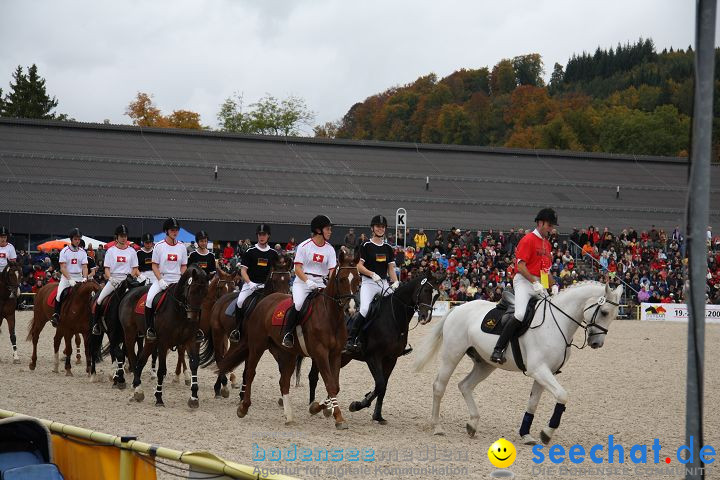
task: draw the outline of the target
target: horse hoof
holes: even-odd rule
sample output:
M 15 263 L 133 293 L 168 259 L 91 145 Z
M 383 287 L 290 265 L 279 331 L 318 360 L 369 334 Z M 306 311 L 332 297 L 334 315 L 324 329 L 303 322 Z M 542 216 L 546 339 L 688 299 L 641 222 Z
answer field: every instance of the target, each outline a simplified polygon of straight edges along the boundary
M 324 408 L 323 411 L 323 415 L 327 418 L 331 416 L 333 412 L 333 409 L 331 408 Z
M 242 386 L 238 383 L 231 383 L 231 388 L 236 389 L 238 389 Z
M 437 426 L 434 428 L 433 435 L 441 436 L 444 436 L 445 434 L 441 427 Z
M 361 403 L 357 401 L 353 401 L 349 406 L 349 411 L 351 412 L 355 412 L 361 410 Z
M 543 444 L 547 445 L 550 442 L 551 438 L 551 437 L 546 434 L 544 430 L 541 430 L 540 435 L 541 440 Z
M 150 375 L 150 379 L 153 380 L 157 379 L 157 375 L 156 372 L 152 371 L 151 371 Z
M 29 369 L 32 371 L 34 371 L 36 367 L 36 364 L 31 362 L 29 365 Z
M 387 425 L 388 421 L 382 418 L 378 420 L 374 419 L 373 420 L 374 422 L 380 425 Z
M 155 406 L 158 407 L 165 407 L 165 405 L 163 401 L 156 401 Z
M 21 363 L 19 358 L 15 358 L 14 360 L 13 358 L 13 364 L 19 364 Z M 31 369 L 35 369 L 33 368 L 35 367 L 31 368 Z
M 535 445 L 537 444 L 537 440 L 533 438 L 530 434 L 526 434 L 521 437 L 523 445 Z
M 67 377 L 68 376 L 72 377 L 73 375 L 72 371 L 70 370 L 66 370 L 65 376 Z
M 297 425 L 297 422 L 293 420 L 287 420 L 285 423 L 286 426 L 293 426 Z
M 247 410 L 242 404 L 238 406 L 237 411 L 237 416 L 240 418 L 244 418 L 247 414 Z
M 283 399 L 281 398 L 279 398 L 278 401 L 278 406 L 283 407 L 284 405 Z
M 220 390 L 220 395 L 221 393 L 222 398 L 228 398 L 230 393 L 229 388 L 228 390 L 227 386 L 223 386 Z
M 471 438 L 475 436 L 477 430 L 468 423 L 466 425 L 466 430 L 468 434 Z
M 120 390 L 125 390 L 127 386 L 127 383 L 123 381 L 124 382 L 118 382 L 116 388 Z
M 199 407 L 199 399 L 195 398 L 189 398 L 188 401 L 188 405 L 189 407 L 194 409 Z
M 321 405 L 316 401 L 315 401 L 310 404 L 308 409 L 310 414 L 312 415 L 316 415 L 317 414 L 323 409 Z
M 184 381 L 185 385 L 185 386 L 189 386 L 191 385 L 191 381 L 188 379 L 187 379 Z
M 135 393 L 134 391 L 133 399 L 137 402 L 141 402 L 145 399 L 144 394 L 142 391 L 136 391 Z
M 347 430 L 348 428 L 348 426 L 346 422 L 336 422 L 335 424 L 336 430 Z

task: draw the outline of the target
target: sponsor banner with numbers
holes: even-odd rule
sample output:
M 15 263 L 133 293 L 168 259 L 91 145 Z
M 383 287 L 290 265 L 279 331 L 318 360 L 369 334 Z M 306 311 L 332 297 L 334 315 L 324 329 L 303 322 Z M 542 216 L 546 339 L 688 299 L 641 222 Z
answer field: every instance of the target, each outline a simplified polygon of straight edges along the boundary
M 688 308 L 686 304 L 668 303 L 642 303 L 640 319 L 646 321 L 673 321 L 688 322 Z M 715 305 L 707 304 L 705 307 L 705 319 L 706 323 L 720 323 L 720 305 Z

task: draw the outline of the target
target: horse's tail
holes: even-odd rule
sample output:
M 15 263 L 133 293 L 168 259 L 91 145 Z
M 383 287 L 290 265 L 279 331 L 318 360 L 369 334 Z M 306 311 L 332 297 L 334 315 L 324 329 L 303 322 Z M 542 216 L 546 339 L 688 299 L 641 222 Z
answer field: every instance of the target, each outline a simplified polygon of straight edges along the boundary
M 95 362 L 98 363 L 102 362 L 104 356 L 109 350 L 109 345 L 104 349 L 102 346 L 102 336 L 94 335 L 90 334 L 89 350 L 90 354 Z
M 201 368 L 205 368 L 211 364 L 215 360 L 214 345 L 214 334 L 212 328 L 207 336 L 206 335 L 200 347 L 199 356 L 199 363 Z
M 102 358 L 110 354 L 110 353 L 112 346 L 110 343 L 105 343 L 107 344 L 103 345 L 101 352 L 101 358 Z
M 35 331 L 40 329 L 44 324 L 45 320 L 39 320 L 42 314 L 39 308 L 35 312 L 34 310 L 32 319 L 30 323 L 29 322 L 28 334 L 26 338 L 28 342 L 33 340 L 33 336 Z
M 422 371 L 437 355 L 442 344 L 443 338 L 443 328 L 449 312 L 443 316 L 443 317 L 433 328 L 430 333 L 421 345 L 416 352 L 416 356 L 413 365 L 413 369 L 416 373 Z
M 218 365 L 217 373 L 221 375 L 229 373 L 246 360 L 248 351 L 247 347 L 243 348 L 240 346 L 236 346 L 235 348 L 231 348 L 225 355 Z

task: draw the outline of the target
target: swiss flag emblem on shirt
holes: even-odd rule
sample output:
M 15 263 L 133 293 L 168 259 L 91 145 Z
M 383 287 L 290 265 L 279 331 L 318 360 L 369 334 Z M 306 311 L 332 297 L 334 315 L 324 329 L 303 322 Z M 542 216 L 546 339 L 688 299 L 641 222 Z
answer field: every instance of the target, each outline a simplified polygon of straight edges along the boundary
M 6 258 L 6 253 L 4 252 L 0 252 L 0 258 Z
M 78 262 L 76 258 L 72 258 L 74 259 L 71 259 L 71 264 L 76 265 Z
M 167 256 L 167 260 L 170 261 L 176 262 L 178 259 L 178 258 L 177 254 L 168 254 Z
M 314 255 L 313 253 L 313 259 L 312 257 L 313 262 L 322 263 L 324 259 L 324 255 L 315 253 Z
M 118 256 L 117 258 L 117 262 L 120 263 L 126 263 L 126 257 L 122 256 Z

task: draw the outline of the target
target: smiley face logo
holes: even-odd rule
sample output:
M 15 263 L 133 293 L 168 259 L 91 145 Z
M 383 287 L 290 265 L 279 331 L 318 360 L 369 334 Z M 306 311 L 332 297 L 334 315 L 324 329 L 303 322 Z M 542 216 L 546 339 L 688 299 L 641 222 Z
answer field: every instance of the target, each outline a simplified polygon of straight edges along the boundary
M 490 446 L 488 453 L 488 457 L 492 465 L 498 468 L 506 468 L 511 466 L 514 462 L 516 458 L 516 450 L 513 444 L 504 438 L 500 438 Z

